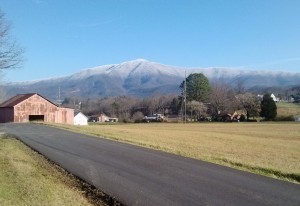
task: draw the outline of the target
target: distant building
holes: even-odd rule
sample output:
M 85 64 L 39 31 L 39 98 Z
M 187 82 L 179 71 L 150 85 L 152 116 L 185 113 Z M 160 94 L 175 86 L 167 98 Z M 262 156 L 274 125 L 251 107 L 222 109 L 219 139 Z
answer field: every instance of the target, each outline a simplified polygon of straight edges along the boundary
M 275 102 L 279 102 L 280 99 L 278 98 L 272 93 L 270 96 L 273 100 Z M 257 96 L 259 100 L 263 100 L 263 96 L 265 95 L 262 95 L 258 94 Z
M 88 118 L 88 122 L 99 122 L 99 120 L 98 116 L 89 116 Z
M 275 102 L 279 102 L 279 100 L 281 99 L 277 98 L 273 93 L 270 95 L 271 97 L 274 101 Z
M 110 117 L 109 119 L 104 122 L 118 122 L 118 118 L 114 118 Z
M 265 95 L 262 95 L 258 94 L 257 97 L 261 102 L 263 100 L 263 96 Z
M 100 114 L 100 116 L 98 116 L 98 122 L 108 122 L 110 117 L 108 117 L 108 116 L 104 114 Z
M 87 117 L 82 113 L 78 111 L 74 112 L 74 125 L 88 125 L 88 117 Z
M 88 120 L 90 122 L 118 122 L 118 118 L 113 118 L 106 115 L 102 113 L 103 114 L 101 114 L 98 116 L 90 116 Z
M 6 101 L 0 104 L 0 123 L 12 122 L 16 122 L 20 123 L 22 122 L 39 121 L 55 123 L 74 124 L 74 110 L 69 108 L 65 108 L 59 107 L 55 104 L 49 100 L 36 93 L 32 93 L 30 94 L 21 94 L 17 95 Z

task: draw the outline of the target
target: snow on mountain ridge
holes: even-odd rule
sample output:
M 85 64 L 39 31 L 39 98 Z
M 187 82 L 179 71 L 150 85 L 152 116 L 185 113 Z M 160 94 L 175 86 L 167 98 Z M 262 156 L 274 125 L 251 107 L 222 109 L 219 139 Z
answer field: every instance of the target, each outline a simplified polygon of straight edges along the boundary
M 72 75 L 56 78 L 51 78 L 38 81 L 29 81 L 25 83 L 13 83 L 5 85 L 7 94 L 12 95 L 20 93 L 28 93 L 37 92 L 47 97 L 55 99 L 57 96 L 58 87 L 60 87 L 63 96 L 68 96 L 72 95 L 86 97 L 99 97 L 125 95 L 144 96 L 150 96 L 157 93 L 164 94 L 179 94 L 179 84 L 184 80 L 185 72 L 187 76 L 192 73 L 203 73 L 210 80 L 219 80 L 224 81 L 234 86 L 237 81 L 243 81 L 245 88 L 279 86 L 285 86 L 298 85 L 300 81 L 300 73 L 275 72 L 271 71 L 240 70 L 232 68 L 211 67 L 209 68 L 189 68 L 170 66 L 154 62 L 151 62 L 144 59 L 136 59 L 138 60 L 129 61 L 118 64 L 111 64 L 82 70 Z
M 195 72 L 201 72 L 208 76 L 209 78 L 213 78 L 217 76 L 226 76 L 230 77 L 238 75 L 277 75 L 292 76 L 296 74 L 300 74 L 300 73 L 295 73 L 278 71 L 264 70 L 250 70 L 252 69 L 244 70 L 227 67 L 218 67 L 196 68 L 190 68 L 171 66 L 149 61 L 144 59 L 135 59 L 137 60 L 127 61 L 120 64 L 114 64 L 101 66 L 88 69 L 88 70 L 94 71 L 89 74 L 91 75 L 104 73 L 109 74 L 118 71 L 119 75 L 125 77 L 123 76 L 128 76 L 129 73 L 133 72 L 133 70 L 145 73 L 147 72 L 151 74 L 159 73 L 163 72 L 165 74 L 184 77 L 186 71 L 188 75 Z M 82 71 L 77 73 L 85 71 L 85 70 Z
M 99 75 L 103 74 L 110 75 L 117 75 L 123 78 L 125 78 L 131 73 L 141 73 L 156 74 L 162 72 L 167 74 L 170 75 L 179 76 L 177 75 L 183 76 L 184 72 L 182 68 L 164 65 L 157 63 L 148 61 L 144 59 L 138 59 L 136 60 L 124 62 L 120 64 L 114 64 L 101 66 L 85 69 L 76 73 L 72 75 L 71 76 L 72 79 L 81 79 L 86 78 L 93 75 Z
M 192 73 L 200 72 L 207 76 L 210 79 L 222 77 L 231 77 L 243 75 L 256 75 L 260 76 L 265 75 L 273 76 L 274 77 L 280 75 L 280 76 L 291 77 L 295 75 L 300 75 L 300 73 L 295 73 L 278 71 L 264 70 L 244 70 L 226 67 L 219 67 L 197 68 L 188 68 L 172 66 L 149 61 L 145 59 L 135 59 L 137 60 L 128 61 L 118 64 L 111 64 L 89 68 L 84 69 L 71 75 L 66 75 L 59 77 L 53 77 L 35 80 L 32 80 L 20 82 L 11 82 L 6 84 L 11 85 L 28 85 L 44 81 L 54 81 L 58 80 L 63 81 L 67 79 L 76 80 L 83 79 L 91 76 L 98 75 L 118 76 L 123 79 L 127 78 L 130 73 L 132 74 L 140 72 L 141 76 L 143 74 L 152 75 L 161 73 L 172 76 L 178 76 L 184 78 L 185 72 L 187 76 Z M 135 71 L 132 69 L 135 68 Z

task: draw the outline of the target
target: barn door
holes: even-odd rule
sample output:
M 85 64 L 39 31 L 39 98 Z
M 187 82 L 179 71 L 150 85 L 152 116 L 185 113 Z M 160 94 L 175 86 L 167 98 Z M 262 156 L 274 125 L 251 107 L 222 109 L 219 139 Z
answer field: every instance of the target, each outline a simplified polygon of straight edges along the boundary
M 40 121 L 44 122 L 44 117 L 45 119 L 44 115 L 29 115 L 29 121 Z

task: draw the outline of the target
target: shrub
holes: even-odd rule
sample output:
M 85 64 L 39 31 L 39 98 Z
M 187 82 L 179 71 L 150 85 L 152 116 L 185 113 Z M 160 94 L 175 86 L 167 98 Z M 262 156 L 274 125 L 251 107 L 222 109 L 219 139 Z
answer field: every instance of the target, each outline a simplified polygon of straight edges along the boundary
M 246 119 L 245 115 L 241 114 L 243 115 L 241 115 L 239 120 L 242 122 L 244 122 Z
M 277 121 L 295 121 L 295 120 L 294 116 L 281 116 L 279 117 L 278 117 L 274 120 Z
M 136 112 L 132 115 L 133 122 L 134 121 L 136 123 L 142 122 L 144 115 L 142 112 L 138 111 Z
M 276 118 L 277 114 L 277 107 L 273 99 L 270 94 L 265 94 L 261 103 L 261 109 L 260 116 L 265 118 L 265 120 L 274 120 Z

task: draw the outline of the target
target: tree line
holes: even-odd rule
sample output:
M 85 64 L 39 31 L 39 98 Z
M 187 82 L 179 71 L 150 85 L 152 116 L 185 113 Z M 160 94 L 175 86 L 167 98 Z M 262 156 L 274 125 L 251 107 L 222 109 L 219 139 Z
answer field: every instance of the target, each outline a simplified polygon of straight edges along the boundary
M 183 119 L 186 115 L 189 121 L 224 121 L 228 120 L 228 115 L 233 114 L 237 111 L 243 111 L 238 115 L 238 120 L 242 121 L 246 120 L 249 121 L 260 115 L 264 117 L 268 120 L 273 120 L 276 116 L 267 116 L 271 112 L 265 111 L 273 107 L 268 106 L 269 102 L 261 101 L 254 93 L 245 92 L 240 83 L 236 88 L 233 88 L 223 81 L 214 81 L 210 82 L 202 73 L 195 73 L 189 75 L 179 86 L 181 89 L 181 94 L 177 95 L 155 95 L 143 98 L 129 96 L 107 97 L 96 99 L 73 97 L 64 98 L 63 106 L 80 110 L 84 113 L 89 116 L 105 114 L 111 117 L 117 117 L 120 121 L 127 122 L 135 122 L 140 121 L 143 117 L 158 113 L 162 114 L 167 117 L 172 118 Z M 273 99 L 269 96 L 268 101 Z

